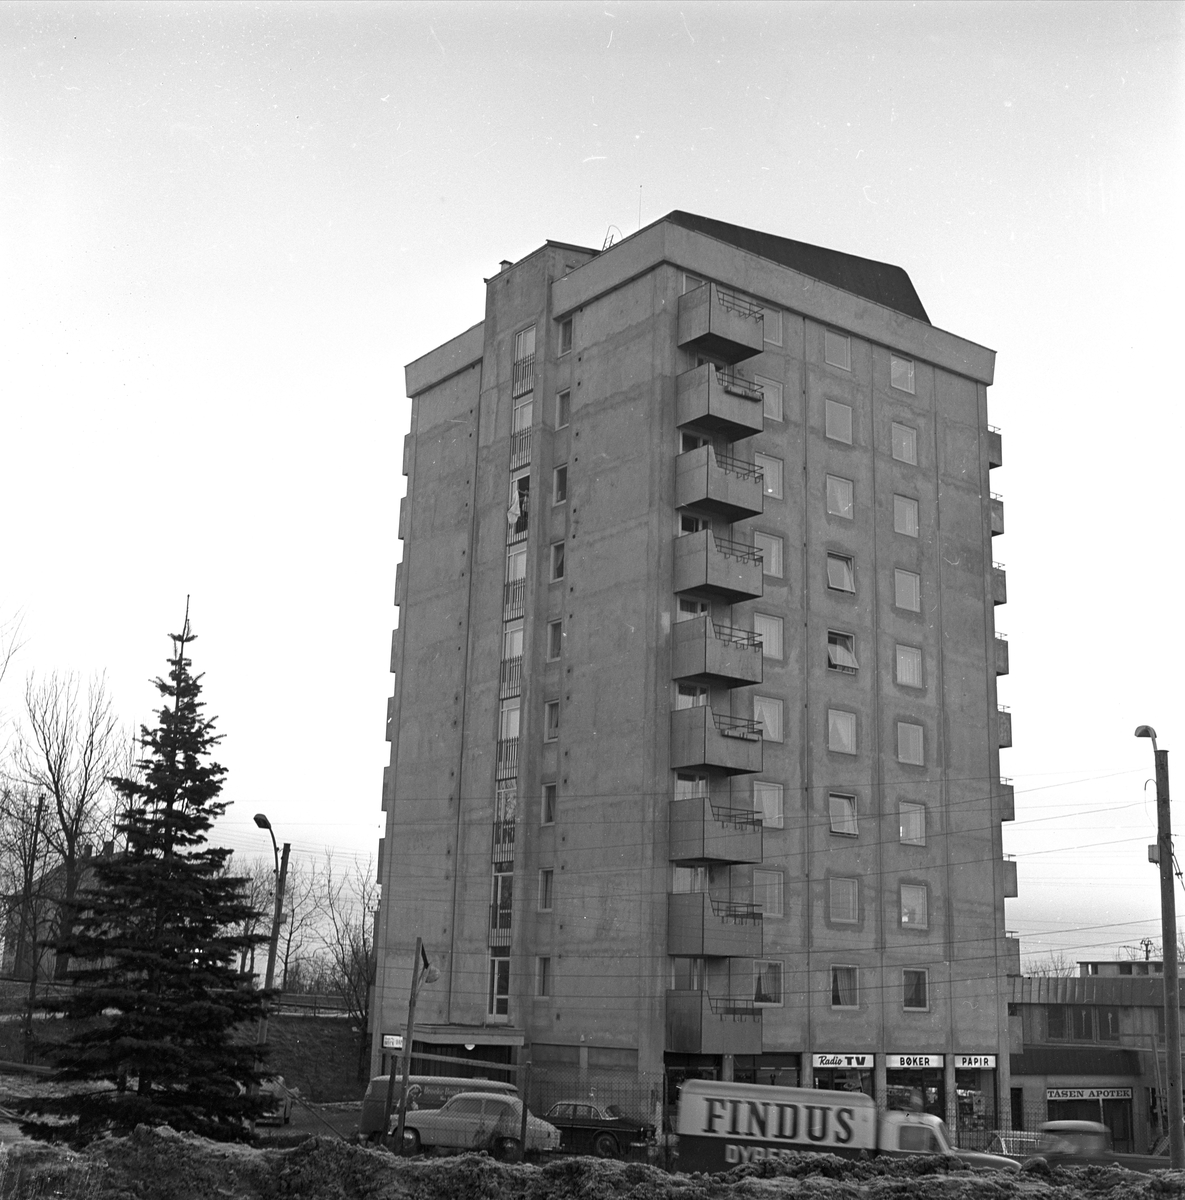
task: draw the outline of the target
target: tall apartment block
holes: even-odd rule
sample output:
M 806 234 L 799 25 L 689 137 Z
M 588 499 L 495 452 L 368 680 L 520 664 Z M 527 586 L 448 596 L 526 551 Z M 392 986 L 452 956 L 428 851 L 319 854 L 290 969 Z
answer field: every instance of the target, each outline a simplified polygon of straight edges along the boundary
M 551 242 L 487 280 L 485 320 L 407 366 L 412 428 L 405 441 L 393 669 L 374 1033 L 402 1033 L 417 935 L 442 977 L 418 994 L 418 1051 L 570 1068 L 591 1079 L 631 1070 L 675 1084 L 689 1076 L 862 1089 L 889 1106 L 913 1097 L 963 1129 L 1008 1122 L 1008 976 L 1019 974 L 1019 944 L 1005 932 L 1004 899 L 1016 894 L 1015 865 L 1002 854 L 1001 822 L 1013 818 L 1013 792 L 998 768 L 1011 724 L 996 695 L 1009 655 L 993 621 L 1006 581 L 991 552 L 1004 512 L 989 483 L 1002 443 L 986 416 L 994 353 L 933 326 L 903 269 L 676 211 L 604 251 Z M 375 1070 L 390 1061 L 375 1036 Z

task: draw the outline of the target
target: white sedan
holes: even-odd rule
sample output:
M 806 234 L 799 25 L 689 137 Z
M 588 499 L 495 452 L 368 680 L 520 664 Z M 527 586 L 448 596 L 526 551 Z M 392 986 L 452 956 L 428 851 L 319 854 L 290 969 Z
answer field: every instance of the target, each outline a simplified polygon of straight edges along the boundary
M 508 1161 L 518 1161 L 524 1154 L 558 1149 L 561 1141 L 560 1130 L 527 1112 L 526 1145 L 520 1141 L 522 1126 L 522 1100 L 499 1093 L 464 1092 L 453 1096 L 438 1109 L 414 1110 L 407 1113 L 405 1120 L 404 1153 L 417 1154 L 422 1148 L 465 1149 L 484 1149 Z

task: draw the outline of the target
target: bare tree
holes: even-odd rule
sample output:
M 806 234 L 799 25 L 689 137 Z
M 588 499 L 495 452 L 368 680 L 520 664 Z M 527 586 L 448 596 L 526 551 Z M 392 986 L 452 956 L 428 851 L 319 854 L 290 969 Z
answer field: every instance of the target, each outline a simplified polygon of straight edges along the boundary
M 1078 975 L 1077 965 L 1062 951 L 1051 951 L 1047 955 L 1031 958 L 1026 961 L 1025 972 L 1029 976 L 1052 977 L 1068 977 Z
M 26 681 L 24 721 L 16 742 L 15 765 L 22 783 L 46 795 L 45 837 L 62 865 L 57 938 L 67 937 L 73 929 L 75 903 L 85 857 L 104 829 L 112 795 L 108 781 L 118 765 L 123 742 L 102 675 L 91 679 L 83 696 L 77 675 L 53 673 L 38 682 L 31 674 Z M 55 976 L 61 978 L 67 969 L 67 955 L 59 953 L 55 966 Z
M 288 991 L 301 973 L 298 964 L 303 964 L 310 957 L 305 949 L 320 942 L 319 929 L 321 921 L 321 874 L 316 864 L 310 865 L 290 861 L 284 896 L 284 923 L 281 928 L 279 948 L 281 991 Z M 302 973 L 306 979 L 311 979 L 322 973 L 307 969 Z
M 228 860 L 225 869 L 226 873 L 240 877 L 245 881 L 241 893 L 242 897 L 249 905 L 252 911 L 238 931 L 245 939 L 261 932 L 266 936 L 270 933 L 271 914 L 274 910 L 275 880 L 273 864 L 259 855 L 242 861 Z M 252 944 L 241 949 L 239 968 L 241 972 L 254 973 L 256 945 Z

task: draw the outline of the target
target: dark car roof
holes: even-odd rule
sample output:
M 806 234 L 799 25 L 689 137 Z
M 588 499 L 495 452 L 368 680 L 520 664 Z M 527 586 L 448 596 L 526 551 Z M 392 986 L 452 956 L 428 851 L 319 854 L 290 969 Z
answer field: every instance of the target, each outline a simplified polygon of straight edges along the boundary
M 1041 1132 L 1087 1133 L 1106 1134 L 1110 1132 L 1107 1126 L 1099 1122 L 1080 1120 L 1057 1120 L 1043 1123 L 1040 1127 Z

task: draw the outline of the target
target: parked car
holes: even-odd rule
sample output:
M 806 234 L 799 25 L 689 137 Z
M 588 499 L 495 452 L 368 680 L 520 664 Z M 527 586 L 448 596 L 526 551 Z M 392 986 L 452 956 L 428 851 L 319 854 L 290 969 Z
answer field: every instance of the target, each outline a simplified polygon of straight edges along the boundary
M 422 1109 L 440 1108 L 449 1097 L 464 1091 L 497 1092 L 516 1097 L 518 1093 L 513 1084 L 487 1079 L 461 1077 L 410 1075 L 409 1084 L 413 1106 Z M 385 1074 L 372 1077 L 364 1096 L 359 1122 L 359 1134 L 364 1140 L 377 1141 L 383 1133 L 383 1122 L 390 1075 Z M 396 1078 L 392 1112 L 392 1125 L 402 1097 L 402 1079 Z
M 286 1125 L 290 1123 L 293 1104 L 293 1096 L 281 1075 L 265 1076 L 260 1085 L 260 1098 L 264 1105 L 263 1113 L 257 1118 L 257 1123 L 273 1123 Z
M 623 1156 L 632 1143 L 652 1141 L 654 1137 L 654 1127 L 626 1115 L 615 1105 L 600 1106 L 583 1100 L 556 1102 L 545 1115 L 545 1119 L 561 1131 L 561 1148 L 570 1152 L 614 1158 Z
M 1025 1131 L 995 1131 L 986 1150 L 990 1153 L 1021 1158 L 1035 1152 L 1041 1137 L 1040 1133 Z
M 484 1149 L 507 1161 L 518 1161 L 525 1154 L 560 1149 L 561 1133 L 555 1126 L 527 1113 L 525 1147 L 520 1140 L 523 1108 L 522 1100 L 502 1093 L 473 1091 L 455 1094 L 438 1109 L 414 1109 L 405 1115 L 404 1152 L 414 1154 L 425 1148 L 463 1149 Z
M 1120 1166 L 1138 1172 L 1167 1169 L 1169 1164 L 1166 1156 L 1117 1153 L 1112 1148 L 1112 1136 L 1109 1127 L 1099 1122 L 1075 1120 L 1048 1121 L 1040 1126 L 1040 1140 L 1035 1150 L 1025 1161 L 1043 1160 L 1051 1166 L 1066 1165 L 1099 1165 Z

